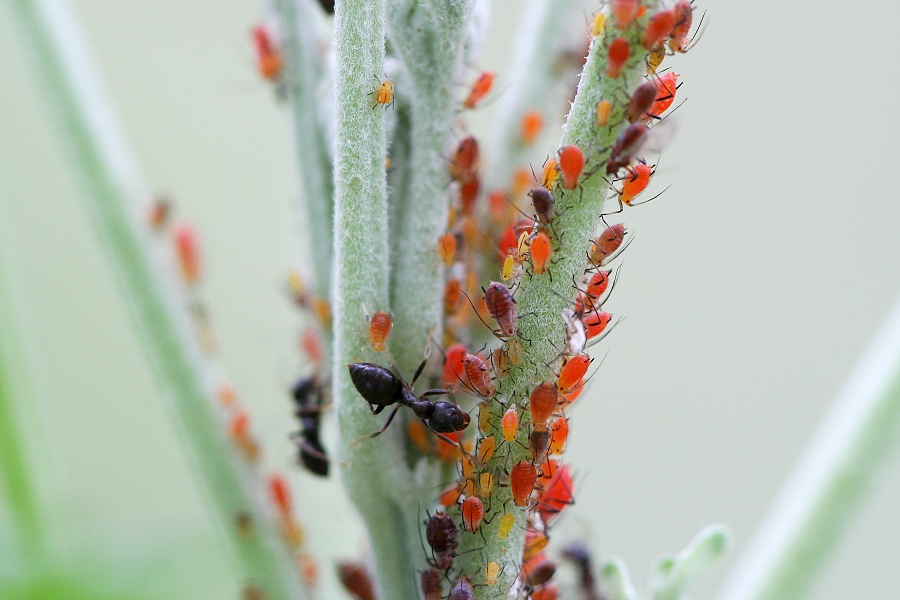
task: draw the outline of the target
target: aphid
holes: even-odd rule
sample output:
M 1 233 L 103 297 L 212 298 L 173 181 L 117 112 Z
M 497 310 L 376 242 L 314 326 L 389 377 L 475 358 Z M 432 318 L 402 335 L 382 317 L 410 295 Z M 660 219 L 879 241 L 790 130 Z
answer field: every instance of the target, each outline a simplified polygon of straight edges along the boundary
M 521 461 L 514 465 L 510 473 L 510 483 L 514 504 L 521 507 L 527 505 L 529 496 L 534 488 L 537 478 L 537 472 L 533 464 L 527 461 Z
M 661 46 L 655 49 L 648 55 L 646 60 L 648 69 L 647 70 L 648 74 L 655 74 L 657 70 L 662 63 L 666 55 L 665 48 Z
M 370 363 L 353 363 L 348 365 L 352 382 L 373 413 L 377 415 L 386 407 L 393 404 L 397 405 L 382 429 L 368 436 L 375 437 L 385 431 L 401 406 L 407 406 L 423 421 L 428 428 L 437 433 L 446 433 L 462 431 L 469 425 L 470 417 L 460 407 L 452 403 L 443 401 L 434 402 L 426 398 L 431 396 L 448 394 L 448 390 L 438 389 L 429 390 L 418 396 L 412 391 L 412 387 L 426 365 L 424 360 L 417 370 L 411 383 L 407 383 L 402 377 L 379 365 Z
M 593 264 L 599 266 L 612 258 L 622 245 L 626 231 L 624 224 L 619 223 L 608 227 L 594 240 L 590 252 L 590 259 Z
M 544 585 L 539 588 L 534 590 L 530 596 L 530 600 L 558 600 L 559 594 L 559 589 L 553 583 L 548 585 Z M 593 599 L 593 597 L 585 597 Z
M 233 415 L 229 425 L 229 433 L 237 448 L 243 456 L 248 462 L 253 463 L 259 458 L 260 451 L 258 445 L 250 435 L 250 418 L 248 413 L 241 409 L 237 409 Z
M 612 79 L 616 79 L 629 59 L 631 50 L 628 42 L 625 38 L 621 37 L 612 41 L 608 49 L 607 64 L 607 76 Z
M 407 425 L 407 433 L 409 438 L 422 453 L 426 454 L 432 451 L 427 429 L 421 421 L 417 420 L 410 420 Z
M 496 390 L 493 384 L 490 370 L 484 361 L 476 355 L 468 354 L 464 360 L 464 370 L 467 382 L 476 393 L 485 398 L 490 398 L 495 395 Z
M 690 0 L 680 0 L 672 10 L 676 16 L 676 21 L 671 31 L 668 45 L 671 51 L 685 53 L 689 40 L 688 36 L 692 25 L 693 9 Z
M 477 104 L 490 92 L 494 81 L 494 73 L 489 71 L 482 72 L 473 84 L 469 94 L 463 104 L 464 109 L 474 109 Z
M 628 108 L 627 117 L 630 123 L 644 120 L 647 112 L 653 105 L 657 97 L 657 84 L 651 81 L 646 81 L 635 89 L 631 97 Z
M 531 186 L 534 181 L 534 176 L 532 171 L 524 167 L 520 167 L 514 171 L 511 179 L 510 190 L 514 197 L 520 197 Z
M 216 390 L 216 396 L 220 404 L 224 407 L 228 408 L 234 406 L 237 401 L 237 393 L 231 385 L 227 383 L 222 383 Z
M 494 477 L 492 473 L 488 472 L 483 472 L 479 478 L 479 496 L 482 498 L 487 498 L 491 495 L 494 482 Z
M 436 569 L 431 567 L 422 572 L 421 577 L 421 587 L 423 594 L 425 600 L 441 600 L 443 592 L 442 588 L 441 573 Z
M 491 409 L 490 404 L 486 402 L 482 402 L 479 406 L 478 424 L 479 430 L 483 433 L 487 433 L 490 428 Z
M 371 577 L 362 564 L 350 562 L 339 562 L 337 566 L 338 576 L 343 586 L 352 596 L 358 600 L 375 600 L 376 596 L 374 590 L 374 586 Z
M 642 46 L 648 50 L 653 50 L 660 46 L 669 35 L 676 24 L 676 18 L 675 11 L 663 9 L 651 18 L 647 24 L 642 41 Z
M 319 337 L 318 330 L 314 327 L 308 327 L 303 332 L 301 336 L 300 345 L 312 364 L 320 363 L 323 357 L 323 353 L 321 341 Z
M 529 445 L 532 461 L 536 463 L 540 463 L 544 461 L 548 453 L 551 441 L 551 432 L 546 430 L 541 430 L 535 429 L 529 437 Z
M 654 173 L 654 167 L 644 163 L 640 163 L 629 169 L 628 175 L 622 181 L 622 190 L 618 197 L 621 203 L 631 206 L 635 197 L 644 191 L 649 184 L 651 178 Z
M 463 500 L 461 507 L 461 511 L 464 527 L 467 531 L 473 533 L 479 530 L 484 513 L 484 507 L 482 502 L 477 496 L 469 496 Z
M 510 408 L 506 410 L 501 420 L 501 429 L 505 441 L 510 442 L 515 441 L 519 423 L 519 418 L 516 406 L 513 404 Z
M 479 146 L 477 140 L 472 136 L 468 136 L 462 140 L 455 151 L 450 164 L 450 173 L 452 178 L 461 183 L 466 181 L 474 171 L 476 165 L 479 157 Z
M 330 303 L 325 298 L 313 298 L 312 305 L 313 311 L 320 323 L 326 327 L 330 325 L 332 316 Z
M 458 279 L 452 278 L 454 279 L 449 279 L 445 285 L 444 298 L 444 314 L 450 316 L 456 314 L 461 305 L 462 295 L 462 290 Z
M 280 74 L 282 66 L 282 60 L 280 52 L 276 49 L 268 31 L 261 25 L 257 25 L 252 32 L 257 54 L 257 69 L 262 77 L 271 81 L 277 80 Z
M 596 117 L 598 127 L 603 127 L 608 124 L 612 110 L 612 104 L 607 100 L 598 101 L 596 108 Z
M 498 528 L 498 538 L 503 539 L 507 539 L 515 522 L 515 517 L 513 513 L 505 513 L 500 520 Z
M 550 238 L 544 232 L 540 232 L 535 235 L 530 244 L 530 253 L 532 260 L 534 273 L 540 275 L 544 273 L 546 266 L 553 251 Z
M 522 141 L 526 145 L 530 145 L 534 143 L 540 134 L 543 127 L 543 118 L 540 112 L 533 110 L 529 110 L 522 116 L 520 125 Z
M 172 232 L 172 238 L 176 254 L 180 267 L 183 280 L 187 285 L 192 286 L 199 282 L 201 275 L 201 266 L 198 237 L 195 229 L 187 221 L 176 224 Z
M 517 367 L 521 363 L 523 356 L 523 350 L 521 344 L 517 338 L 511 338 L 507 340 L 507 355 L 510 363 Z
M 573 503 L 573 481 L 569 467 L 561 464 L 552 475 L 537 499 L 537 509 L 544 523 L 548 523 L 552 519 Z
M 372 109 L 380 105 L 385 107 L 385 109 L 389 106 L 393 106 L 394 102 L 394 83 L 390 80 L 385 80 L 380 82 L 379 86 L 375 91 L 370 94 L 375 96 L 376 105 Z
M 621 30 L 627 29 L 638 15 L 640 7 L 640 0 L 610 0 L 610 11 L 616 23 L 616 27 Z
M 569 430 L 568 419 L 564 416 L 560 416 L 550 424 L 551 439 L 549 449 L 549 454 L 554 455 L 560 455 L 564 452 Z
M 271 474 L 268 480 L 269 493 L 282 519 L 290 519 L 292 511 L 290 489 L 284 477 L 279 474 Z
M 479 463 L 483 465 L 487 463 L 492 458 L 496 448 L 495 438 L 492 436 L 488 436 L 481 439 L 478 445 L 478 453 L 477 458 Z
M 548 420 L 556 408 L 558 403 L 558 392 L 556 384 L 549 382 L 543 382 L 534 387 L 530 395 L 529 408 L 534 428 L 539 431 L 544 431 Z
M 541 225 L 546 226 L 550 224 L 554 217 L 554 200 L 552 194 L 546 189 L 542 187 L 538 187 L 531 190 L 528 194 L 532 202 L 537 220 Z
M 541 181 L 542 186 L 549 190 L 555 182 L 559 173 L 558 166 L 558 162 L 555 157 L 551 157 L 544 163 L 542 172 Z
M 585 291 L 584 302 L 586 308 L 591 309 L 597 307 L 597 302 L 604 294 L 607 290 L 610 282 L 611 270 L 606 270 L 595 273 L 591 278 Z
M 474 476 L 474 466 L 471 455 L 464 455 L 461 461 L 461 471 L 463 479 L 472 479 Z
M 516 335 L 517 327 L 517 311 L 515 302 L 509 289 L 501 283 L 497 282 L 491 282 L 484 294 L 484 301 L 490 314 L 497 322 L 501 336 L 507 338 L 511 338 Z
M 523 560 L 527 561 L 533 558 L 543 551 L 550 540 L 544 531 L 526 530 L 523 552 Z
M 488 196 L 489 211 L 492 222 L 499 223 L 505 221 L 510 208 L 510 202 L 504 191 L 499 189 L 491 192 Z
M 607 162 L 607 174 L 615 174 L 622 168 L 627 167 L 632 161 L 634 157 L 640 150 L 646 141 L 648 130 L 646 126 L 643 122 L 633 123 L 622 131 L 614 144 Z
M 582 354 L 570 358 L 563 363 L 557 382 L 557 388 L 562 392 L 567 391 L 579 383 L 586 373 L 591 363 L 590 357 Z
M 547 560 L 543 555 L 539 553 L 529 561 L 525 561 L 522 568 L 523 579 L 526 586 L 533 588 L 543 585 L 551 579 L 555 573 L 556 567 L 553 563 Z
M 330 470 L 327 455 L 320 441 L 320 423 L 322 407 L 325 403 L 323 387 L 312 377 L 299 379 L 290 391 L 295 405 L 294 414 L 300 422 L 300 431 L 295 433 L 291 437 L 297 444 L 300 461 L 309 472 L 325 478 Z
M 147 220 L 150 227 L 153 231 L 159 231 L 163 229 L 167 222 L 172 211 L 172 207 L 171 200 L 164 196 L 158 196 L 153 201 L 148 212 Z
M 568 145 L 559 150 L 559 169 L 563 177 L 563 187 L 570 190 L 575 189 L 584 168 L 585 160 L 582 150 L 576 145 Z
M 451 232 L 447 232 L 441 236 L 438 246 L 439 253 L 442 261 L 446 267 L 451 267 L 455 261 L 458 243 L 456 235 Z
M 301 577 L 307 587 L 314 591 L 317 588 L 319 580 L 319 566 L 314 556 L 306 552 L 298 554 L 297 560 Z
M 376 352 L 381 352 L 385 350 L 385 343 L 387 338 L 390 333 L 393 324 L 390 315 L 384 312 L 380 311 L 374 314 L 370 320 L 369 333 L 369 342 L 372 349 Z
M 494 562 L 489 562 L 486 566 L 485 581 L 488 586 L 496 585 L 499 572 L 500 568 L 498 563 Z
M 498 254 L 502 259 L 510 255 L 515 256 L 517 253 L 517 237 L 516 233 L 517 225 L 509 225 L 502 233 L 499 238 L 497 245 L 497 250 Z
M 602 11 L 598 11 L 594 16 L 592 22 L 590 35 L 593 37 L 596 37 L 602 34 L 605 27 L 606 21 L 606 16 Z
M 678 84 L 677 82 L 679 75 L 670 70 L 657 78 L 657 92 L 655 101 L 648 112 L 653 117 L 659 118 L 672 104 L 674 101 Z
M 462 490 L 458 484 L 453 484 L 444 490 L 439 497 L 438 501 L 442 506 L 449 507 L 455 504 L 457 504 L 462 493 Z
M 452 588 L 447 600 L 475 600 L 474 590 L 470 581 L 467 576 L 462 576 Z
M 591 311 L 583 320 L 587 333 L 587 337 L 589 340 L 601 334 L 607 328 L 613 316 L 610 313 L 601 311 Z
M 465 345 L 461 343 L 455 343 L 446 349 L 443 370 L 443 377 L 444 385 L 448 387 L 459 385 L 465 371 L 465 366 L 464 361 L 468 353 Z
M 501 279 L 505 281 L 512 279 L 514 268 L 516 266 L 516 262 L 512 255 L 507 255 L 504 261 L 501 271 Z
M 480 178 L 474 171 L 460 187 L 460 196 L 461 206 L 463 213 L 469 215 L 473 212 L 480 190 Z
M 458 532 L 457 526 L 452 517 L 445 513 L 438 511 L 426 521 L 426 541 L 432 549 L 434 556 L 434 566 L 438 569 L 443 571 L 449 568 L 455 555 L 455 551 L 458 546 L 457 538 Z

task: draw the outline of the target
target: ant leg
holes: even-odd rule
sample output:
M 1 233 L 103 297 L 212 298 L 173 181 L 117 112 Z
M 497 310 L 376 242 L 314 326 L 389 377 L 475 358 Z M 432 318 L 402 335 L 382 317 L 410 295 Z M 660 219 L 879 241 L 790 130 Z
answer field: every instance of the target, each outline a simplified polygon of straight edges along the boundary
M 381 429 L 371 434 L 362 437 L 358 439 L 353 442 L 348 446 L 348 450 L 353 448 L 364 441 L 370 439 L 374 438 L 382 434 L 389 426 L 396 415 L 401 405 L 399 403 L 390 415 L 385 424 Z

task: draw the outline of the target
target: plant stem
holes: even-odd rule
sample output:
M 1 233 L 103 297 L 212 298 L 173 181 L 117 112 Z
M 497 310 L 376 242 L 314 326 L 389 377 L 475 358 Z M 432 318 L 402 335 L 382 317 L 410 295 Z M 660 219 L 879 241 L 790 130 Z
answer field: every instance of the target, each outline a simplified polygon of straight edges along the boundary
M 719 596 L 723 600 L 795 600 L 808 595 L 817 574 L 839 543 L 841 535 L 866 498 L 877 473 L 894 448 L 900 429 L 900 297 L 890 314 L 851 374 L 755 535 L 733 568 Z
M 204 358 L 190 327 L 190 317 L 171 279 L 159 274 L 166 272 L 160 248 L 152 248 L 139 227 L 138 204 L 144 197 L 140 178 L 99 85 L 73 18 L 62 2 L 7 0 L 18 23 L 23 44 L 29 49 L 37 73 L 83 187 L 84 197 L 129 303 L 130 313 L 181 431 L 186 449 L 209 499 L 228 534 L 227 539 L 251 584 L 263 590 L 269 600 L 307 597 L 287 548 L 274 528 L 270 513 L 260 494 L 260 485 L 246 462 L 237 455 L 213 409 L 213 366 Z M 235 519 L 249 517 L 254 525 L 239 532 Z

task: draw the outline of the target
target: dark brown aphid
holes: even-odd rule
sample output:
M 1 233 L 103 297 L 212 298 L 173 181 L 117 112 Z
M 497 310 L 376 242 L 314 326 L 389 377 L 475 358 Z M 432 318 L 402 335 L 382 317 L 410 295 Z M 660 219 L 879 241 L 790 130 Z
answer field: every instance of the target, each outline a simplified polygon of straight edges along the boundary
M 524 570 L 524 580 L 526 585 L 533 588 L 544 584 L 550 580 L 555 573 L 556 567 L 554 563 L 545 560 Z
M 351 562 L 339 562 L 337 566 L 338 576 L 343 586 L 352 596 L 358 600 L 375 600 L 376 597 L 372 580 L 368 572 L 362 564 Z
M 540 431 L 535 429 L 531 434 L 529 440 L 530 450 L 533 462 L 540 464 L 544 462 L 551 442 L 551 431 L 547 430 Z
M 474 591 L 471 582 L 466 576 L 462 576 L 453 587 L 449 595 L 447 600 L 474 600 L 475 598 Z
M 607 162 L 606 173 L 615 175 L 619 170 L 628 166 L 640 150 L 647 138 L 648 130 L 643 121 L 633 123 L 623 130 L 614 144 Z
M 644 120 L 646 113 L 653 105 L 657 96 L 657 85 L 651 81 L 646 81 L 635 89 L 628 106 L 628 120 L 633 123 Z
M 426 521 L 426 541 L 432 549 L 434 560 L 433 566 L 442 571 L 449 569 L 456 554 L 458 529 L 456 524 L 451 516 L 439 511 Z
M 510 338 L 516 336 L 517 326 L 517 312 L 515 302 L 509 289 L 501 283 L 497 282 L 491 282 L 484 295 L 484 300 L 488 310 L 492 317 L 496 320 L 499 327 L 501 337 Z
M 531 197 L 537 219 L 540 224 L 547 227 L 553 219 L 554 215 L 554 201 L 553 197 L 548 190 L 542 187 L 538 187 L 531 190 L 528 195 Z

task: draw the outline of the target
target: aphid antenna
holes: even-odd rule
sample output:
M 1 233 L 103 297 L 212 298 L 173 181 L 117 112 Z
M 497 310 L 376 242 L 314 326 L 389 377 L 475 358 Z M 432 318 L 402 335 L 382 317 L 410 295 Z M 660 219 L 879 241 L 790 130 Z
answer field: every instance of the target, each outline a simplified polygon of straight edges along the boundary
M 496 330 L 490 327 L 486 321 L 481 317 L 480 313 L 465 290 L 460 289 L 461 292 L 466 298 L 469 302 L 475 314 L 479 319 L 492 334 L 500 340 L 505 340 L 501 336 L 499 330 L 500 329 Z M 482 291 L 485 291 L 482 286 Z
M 704 11 L 692 37 L 688 44 L 685 48 L 683 52 L 685 54 L 695 46 L 700 40 L 705 32 L 707 28 L 703 27 L 705 19 L 707 15 L 707 11 Z
M 586 350 L 592 347 L 604 339 L 619 323 L 625 319 L 625 316 L 620 316 L 614 322 L 595 338 L 588 340 L 586 346 Z
M 630 207 L 639 206 L 650 202 L 659 197 L 669 189 L 670 189 L 671 185 L 669 185 L 657 194 L 650 198 L 639 202 L 633 202 L 629 204 Z

